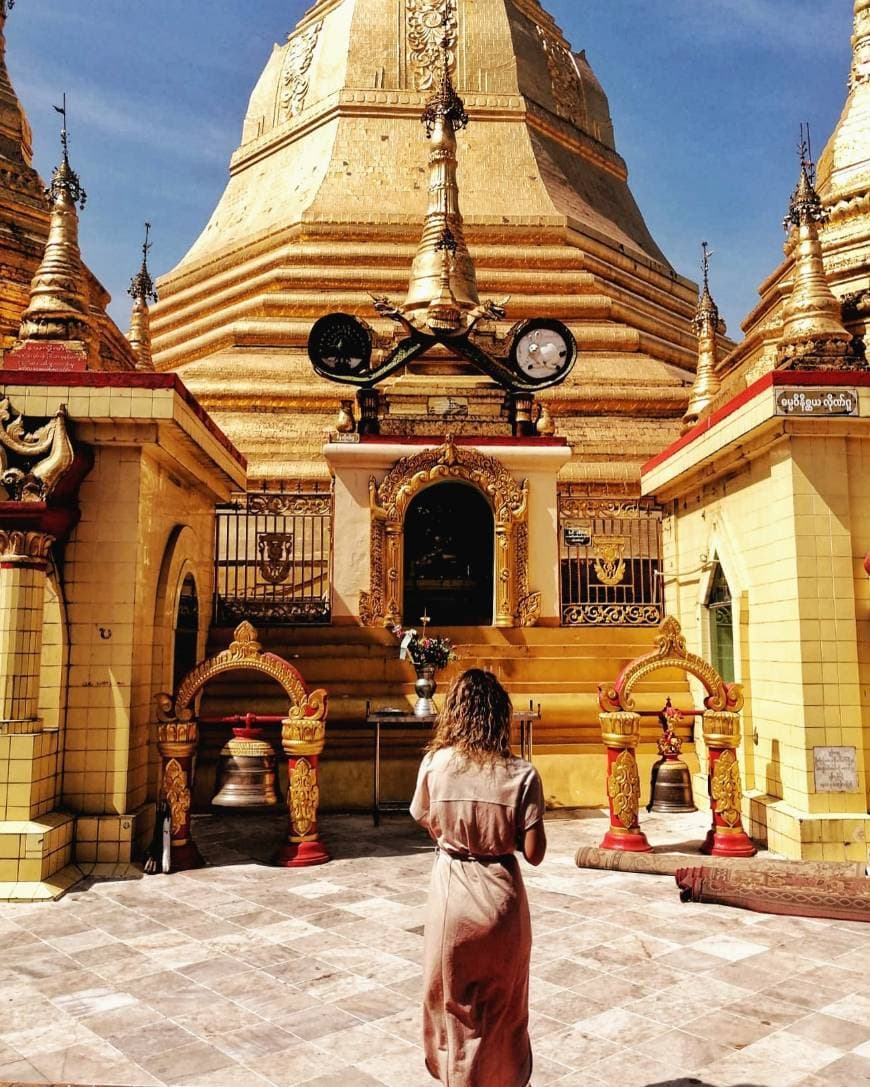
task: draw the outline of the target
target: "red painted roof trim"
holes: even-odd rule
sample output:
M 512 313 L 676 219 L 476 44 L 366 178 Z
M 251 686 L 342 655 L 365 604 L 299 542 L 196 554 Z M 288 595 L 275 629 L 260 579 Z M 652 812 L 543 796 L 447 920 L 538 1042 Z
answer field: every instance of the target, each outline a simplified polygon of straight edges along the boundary
M 748 387 L 642 466 L 641 475 L 647 474 L 746 404 L 768 389 L 775 387 L 802 386 L 870 386 L 870 372 L 852 372 L 772 371 Z

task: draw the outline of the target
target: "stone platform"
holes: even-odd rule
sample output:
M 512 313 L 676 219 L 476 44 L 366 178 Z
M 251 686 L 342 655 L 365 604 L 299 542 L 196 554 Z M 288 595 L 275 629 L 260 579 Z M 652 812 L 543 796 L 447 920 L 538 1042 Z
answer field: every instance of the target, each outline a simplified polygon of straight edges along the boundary
M 432 850 L 406 816 L 388 816 L 377 830 L 363 816 L 326 816 L 322 831 L 335 859 L 317 870 L 276 870 L 264 863 L 283 826 L 283 816 L 198 816 L 193 832 L 212 867 L 193 873 L 87 882 L 55 904 L 0 906 L 0 1083 L 236 1087 L 418 1087 L 430 1084 L 418 1045 L 423 909 Z M 800 1087 L 857 1087 L 870 1082 L 870 926 L 776 917 L 711 906 L 681 905 L 672 878 L 577 870 L 572 859 L 577 846 L 599 842 L 607 823 L 602 812 L 548 819 L 549 854 L 539 870 L 523 866 L 533 913 L 532 1036 L 535 1058 L 534 1087 Z M 704 834 L 706 815 L 645 818 L 643 826 L 654 842 L 688 852 Z

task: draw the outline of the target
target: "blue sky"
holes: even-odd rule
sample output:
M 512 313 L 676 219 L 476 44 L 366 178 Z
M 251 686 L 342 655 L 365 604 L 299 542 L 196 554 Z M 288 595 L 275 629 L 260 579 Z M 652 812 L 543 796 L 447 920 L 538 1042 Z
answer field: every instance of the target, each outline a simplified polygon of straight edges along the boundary
M 846 97 L 852 0 L 544 0 L 575 48 L 584 50 L 610 98 L 618 149 L 628 163 L 632 188 L 654 237 L 677 270 L 697 280 L 700 242 L 707 238 L 715 252 L 711 282 L 732 336 L 739 338 L 739 323 L 755 302 L 757 285 L 776 267 L 782 252 L 781 220 L 796 178 L 795 150 L 799 122 L 810 121 L 818 151 L 831 132 Z M 126 0 L 19 0 L 7 21 L 9 71 L 34 127 L 36 165 L 46 179 L 57 157 L 57 124 L 51 106 L 65 89 L 70 97 L 73 161 L 90 196 L 82 220 L 82 246 L 87 261 L 113 295 L 112 315 L 126 329 L 128 309 L 125 289 L 138 263 L 143 219 L 154 223 L 153 272 L 166 272 L 179 260 L 202 230 L 226 182 L 228 158 L 237 145 L 247 99 L 275 41 L 283 40 L 309 4 L 298 0 L 154 0 L 142 5 Z

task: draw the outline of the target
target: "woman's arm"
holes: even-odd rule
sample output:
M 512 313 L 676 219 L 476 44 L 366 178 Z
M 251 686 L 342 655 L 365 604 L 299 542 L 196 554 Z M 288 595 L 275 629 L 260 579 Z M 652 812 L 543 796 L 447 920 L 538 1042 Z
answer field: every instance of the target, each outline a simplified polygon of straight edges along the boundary
M 546 852 L 547 844 L 545 829 L 543 821 L 539 821 L 524 833 L 522 851 L 525 858 L 531 865 L 536 866 L 540 865 L 544 858 Z

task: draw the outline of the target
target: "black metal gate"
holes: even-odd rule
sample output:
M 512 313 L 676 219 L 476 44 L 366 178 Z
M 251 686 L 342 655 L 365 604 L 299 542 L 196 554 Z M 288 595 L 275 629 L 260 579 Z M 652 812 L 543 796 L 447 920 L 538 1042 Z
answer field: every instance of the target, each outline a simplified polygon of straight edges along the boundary
M 331 587 L 333 494 L 312 490 L 292 493 L 260 492 L 237 495 L 231 503 L 218 507 L 216 519 L 214 624 L 233 625 L 244 619 L 265 625 L 323 624 L 331 621 Z
M 592 498 L 567 492 L 559 494 L 559 523 L 561 620 L 564 625 L 654 626 L 663 619 L 663 588 L 661 584 L 662 511 L 642 500 Z

